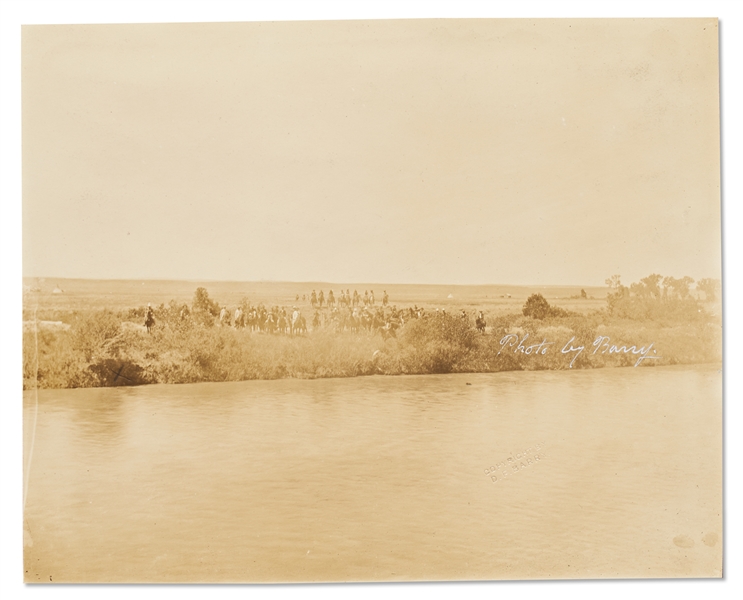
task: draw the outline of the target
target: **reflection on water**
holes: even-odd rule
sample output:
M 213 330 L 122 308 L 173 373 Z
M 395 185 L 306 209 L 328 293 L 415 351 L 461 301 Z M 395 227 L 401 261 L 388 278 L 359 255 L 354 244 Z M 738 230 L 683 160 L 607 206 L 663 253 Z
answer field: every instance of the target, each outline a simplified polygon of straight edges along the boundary
M 716 366 L 367 378 L 303 381 L 291 380 L 84 390 L 40 390 L 38 420 L 25 516 L 26 581 L 310 581 L 698 576 L 719 574 L 722 549 L 721 500 L 721 374 Z M 511 459 L 540 443 L 542 457 L 515 470 Z M 511 472 L 495 481 L 485 471 L 502 463 Z M 25 396 L 26 427 L 33 423 L 34 395 Z

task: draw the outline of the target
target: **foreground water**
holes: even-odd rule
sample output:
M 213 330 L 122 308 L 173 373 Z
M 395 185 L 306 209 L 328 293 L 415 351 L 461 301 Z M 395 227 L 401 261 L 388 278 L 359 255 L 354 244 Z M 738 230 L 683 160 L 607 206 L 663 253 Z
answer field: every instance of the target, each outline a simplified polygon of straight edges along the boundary
M 722 377 L 718 366 L 365 378 L 303 381 L 291 380 L 106 389 L 46 390 L 27 392 L 24 399 L 27 490 L 24 527 L 26 581 L 205 582 L 333 581 L 698 576 L 720 576 L 722 557 Z

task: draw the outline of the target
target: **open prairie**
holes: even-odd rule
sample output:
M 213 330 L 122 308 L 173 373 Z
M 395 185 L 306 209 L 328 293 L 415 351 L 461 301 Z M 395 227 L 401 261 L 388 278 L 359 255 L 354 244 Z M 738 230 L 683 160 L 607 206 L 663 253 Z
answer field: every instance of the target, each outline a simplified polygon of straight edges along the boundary
M 443 285 L 383 284 L 373 283 L 356 284 L 317 282 L 246 282 L 147 280 L 125 280 L 24 278 L 24 290 L 28 291 L 24 304 L 24 319 L 28 320 L 37 304 L 40 311 L 61 312 L 104 309 L 123 310 L 150 304 L 155 306 L 175 300 L 178 304 L 191 302 L 197 287 L 205 287 L 213 299 L 229 308 L 233 308 L 247 297 L 250 303 L 289 307 L 293 305 L 310 307 L 310 292 L 323 290 L 326 295 L 331 288 L 337 295 L 341 289 L 357 290 L 362 296 L 365 290 L 373 291 L 377 302 L 381 301 L 383 292 L 388 291 L 390 304 L 401 308 L 416 305 L 425 308 L 444 308 L 448 310 L 481 310 L 491 314 L 520 312 L 525 301 L 531 294 L 540 293 L 552 304 L 575 312 L 587 312 L 605 307 L 607 287 L 581 286 Z M 585 290 L 588 299 L 580 299 L 581 288 Z

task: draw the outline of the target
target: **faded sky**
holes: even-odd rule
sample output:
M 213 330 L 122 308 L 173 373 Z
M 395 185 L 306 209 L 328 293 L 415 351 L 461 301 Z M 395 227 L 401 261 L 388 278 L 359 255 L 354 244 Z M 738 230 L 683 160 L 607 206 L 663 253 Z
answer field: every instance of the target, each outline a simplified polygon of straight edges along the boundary
M 426 283 L 599 284 L 616 272 L 628 283 L 653 272 L 675 276 L 720 277 L 719 148 L 717 21 L 708 19 L 675 20 L 464 20 L 208 24 L 190 25 L 30 26 L 23 30 L 23 247 L 25 276 Z

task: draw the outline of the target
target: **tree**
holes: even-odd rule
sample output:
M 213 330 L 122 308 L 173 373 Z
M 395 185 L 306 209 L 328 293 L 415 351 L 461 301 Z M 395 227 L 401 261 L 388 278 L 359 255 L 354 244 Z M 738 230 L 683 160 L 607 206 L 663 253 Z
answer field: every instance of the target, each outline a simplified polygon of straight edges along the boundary
M 648 290 L 649 294 L 659 299 L 661 295 L 661 291 L 659 285 L 662 280 L 662 276 L 658 274 L 652 274 L 640 280 Z
M 660 274 L 652 274 L 640 280 L 640 282 L 631 284 L 630 288 L 632 293 L 642 298 L 654 297 L 658 300 L 661 296 L 661 291 L 659 285 L 663 278 Z
M 547 300 L 540 294 L 532 294 L 527 300 L 523 307 L 522 311 L 525 316 L 541 320 L 548 316 L 550 310 L 550 306 Z
M 622 286 L 620 275 L 613 275 L 612 277 L 605 280 L 605 282 L 609 288 L 607 295 L 607 300 L 609 311 L 612 314 L 626 302 L 630 295 L 630 289 L 623 285 Z
M 215 317 L 219 316 L 220 309 L 219 304 L 210 298 L 207 291 L 204 287 L 200 287 L 195 290 L 192 306 L 193 315 L 196 322 L 205 325 L 213 325 Z
M 684 299 L 690 297 L 690 286 L 694 283 L 694 279 L 688 276 L 684 276 L 679 280 L 677 280 L 677 292 L 680 298 Z
M 195 312 L 206 312 L 214 316 L 218 316 L 219 312 L 219 307 L 218 303 L 211 299 L 210 299 L 207 291 L 203 286 L 196 289 L 192 303 L 192 310 Z
M 611 289 L 617 289 L 622 287 L 621 280 L 621 275 L 616 274 L 605 280 L 606 285 Z
M 664 299 L 669 298 L 677 298 L 684 299 L 688 297 L 690 293 L 690 285 L 695 282 L 691 277 L 685 276 L 679 279 L 669 276 L 663 278 L 662 282 L 663 288 L 663 295 Z
M 716 301 L 721 287 L 721 283 L 719 279 L 705 278 L 697 282 L 696 289 L 705 293 L 705 297 L 706 301 L 711 302 Z

